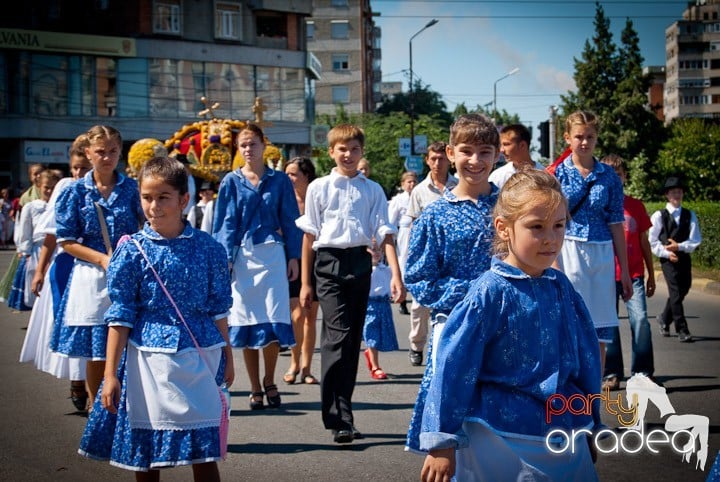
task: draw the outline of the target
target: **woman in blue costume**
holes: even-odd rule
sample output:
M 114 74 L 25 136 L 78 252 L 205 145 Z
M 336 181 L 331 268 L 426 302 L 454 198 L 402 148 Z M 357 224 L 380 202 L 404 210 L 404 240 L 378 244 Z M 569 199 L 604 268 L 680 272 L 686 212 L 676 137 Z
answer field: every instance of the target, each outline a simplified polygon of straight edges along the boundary
M 213 235 L 225 248 L 231 270 L 233 305 L 229 316 L 230 340 L 233 347 L 243 348 L 243 354 L 251 386 L 250 409 L 263 409 L 265 396 L 270 407 L 277 408 L 282 402 L 274 379 L 279 350 L 295 344 L 289 306 L 289 281 L 298 278 L 302 233 L 295 224 L 299 211 L 292 183 L 285 173 L 267 168 L 263 159 L 265 140 L 262 130 L 256 124 L 247 124 L 237 135 L 238 148 L 245 162 L 243 166 L 225 176 L 221 183 L 216 201 L 213 225 Z M 259 350 L 263 353 L 265 373 L 261 385 L 259 361 Z
M 142 218 L 137 183 L 116 171 L 121 152 L 122 142 L 120 133 L 112 127 L 99 125 L 91 128 L 87 134 L 89 144 L 85 152 L 93 167 L 84 177 L 67 188 L 61 193 L 55 206 L 57 241 L 66 252 L 75 258 L 72 270 L 58 310 L 58 315 L 51 342 L 51 350 L 68 357 L 82 358 L 87 360 L 86 378 L 90 407 L 101 383 L 104 369 L 107 335 L 107 327 L 102 317 L 111 303 L 108 297 L 105 273 L 112 250 L 121 236 L 136 232 Z
M 154 158 L 142 167 L 139 178 L 143 209 L 148 220 L 141 232 L 132 235 L 132 240 L 123 240 L 113 255 L 108 270 L 108 290 L 112 304 L 104 315 L 109 327 L 105 376 L 100 397 L 90 415 L 78 452 L 88 457 L 110 461 L 112 465 L 135 471 L 137 480 L 159 480 L 159 468 L 193 464 L 194 479 L 199 481 L 215 481 L 220 479 L 216 462 L 223 456 L 220 423 L 223 407 L 217 387 L 221 384 L 231 385 L 234 379 L 234 367 L 228 337 L 227 316 L 231 303 L 229 274 L 224 250 L 209 234 L 192 228 L 181 216 L 188 202 L 187 175 L 183 165 L 174 159 Z M 148 261 L 163 281 L 188 326 L 186 327 L 148 265 Z M 188 327 L 204 352 L 199 352 L 192 339 Z M 135 242 L 139 244 L 147 257 L 143 256 Z

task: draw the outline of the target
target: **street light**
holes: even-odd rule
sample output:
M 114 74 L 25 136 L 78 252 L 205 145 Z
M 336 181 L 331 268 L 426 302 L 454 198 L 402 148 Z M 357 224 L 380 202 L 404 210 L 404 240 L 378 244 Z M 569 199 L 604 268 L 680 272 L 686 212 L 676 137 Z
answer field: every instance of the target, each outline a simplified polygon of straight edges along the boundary
M 496 95 L 496 89 L 497 83 L 506 78 L 517 73 L 520 69 L 516 67 L 510 71 L 506 74 L 495 81 L 493 87 L 493 116 L 495 117 L 497 116 Z
M 410 104 L 410 132 L 411 156 L 415 155 L 414 132 L 414 102 L 413 79 L 412 54 L 412 40 L 425 30 L 438 23 L 438 19 L 432 19 L 421 29 L 412 36 L 410 37 L 409 44 L 409 68 L 410 72 L 409 81 L 409 92 L 410 96 L 409 100 Z

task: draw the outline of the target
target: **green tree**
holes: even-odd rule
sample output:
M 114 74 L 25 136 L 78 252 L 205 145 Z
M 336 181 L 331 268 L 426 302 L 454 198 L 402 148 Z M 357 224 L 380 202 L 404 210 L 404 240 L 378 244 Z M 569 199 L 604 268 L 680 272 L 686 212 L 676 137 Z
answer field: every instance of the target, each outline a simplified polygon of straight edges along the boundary
M 595 31 L 591 41 L 586 40 L 581 59 L 575 59 L 575 74 L 576 90 L 561 97 L 563 118 L 578 109 L 593 111 L 599 118 L 600 123 L 596 155 L 600 156 L 612 153 L 620 154 L 629 162 L 632 169 L 629 190 L 636 193 L 645 191 L 647 186 L 641 181 L 653 171 L 635 172 L 640 168 L 652 166 L 662 143 L 666 137 L 666 130 L 649 107 L 647 96 L 650 81 L 642 72 L 643 57 L 640 52 L 639 39 L 631 20 L 627 19 L 621 35 L 621 44 L 618 49 L 613 41 L 609 20 L 600 4 L 596 2 Z M 556 143 L 560 153 L 563 147 L 557 144 L 564 126 L 560 118 Z
M 657 174 L 654 178 L 648 181 L 653 192 L 657 194 L 660 190 L 665 178 L 670 175 L 678 175 L 682 177 L 687 188 L 687 199 L 695 200 L 720 201 L 720 134 L 720 126 L 710 121 L 696 118 L 681 118 L 671 124 L 669 138 L 664 144 L 658 155 Z
M 420 80 L 416 80 L 413 85 L 413 93 L 414 101 L 413 106 L 414 118 L 417 119 L 421 116 L 425 115 L 437 118 L 446 125 L 449 126 L 453 119 L 452 115 L 447 110 L 447 106 L 439 93 L 431 90 L 429 85 L 423 85 Z M 390 96 L 383 96 L 380 106 L 376 109 L 376 113 L 384 115 L 401 112 L 409 115 L 410 111 L 410 92 L 401 92 Z
M 644 59 L 640 53 L 639 39 L 631 20 L 627 19 L 625 27 L 621 35 L 621 46 L 618 53 L 619 75 L 619 82 L 613 96 L 612 108 L 609 114 L 611 122 L 607 124 L 602 136 L 606 138 L 606 146 L 610 149 L 614 147 L 616 152 L 629 159 L 642 155 L 650 159 L 655 159 L 665 136 L 665 129 L 648 105 L 647 93 L 650 85 L 649 78 L 642 73 L 642 66 Z
M 564 117 L 579 109 L 593 111 L 600 119 L 600 133 L 598 141 L 598 150 L 603 153 L 607 152 L 605 138 L 606 127 L 611 121 L 609 111 L 612 107 L 613 95 L 617 87 L 619 72 L 617 60 L 617 51 L 610 28 L 610 20 L 606 16 L 601 5 L 596 2 L 596 12 L 594 21 L 595 31 L 592 41 L 586 39 L 581 59 L 574 58 L 575 73 L 574 77 L 576 84 L 577 90 L 561 97 L 563 102 L 562 109 Z
M 366 135 L 364 155 L 371 163 L 371 178 L 382 186 L 388 198 L 397 192 L 401 174 L 405 171 L 404 163 L 405 159 L 398 154 L 398 142 L 401 137 L 409 137 L 409 118 L 405 113 L 393 112 L 386 115 L 370 114 L 351 114 L 339 121 L 339 116 L 319 116 L 318 123 L 329 125 L 335 125 L 341 122 L 348 122 L 362 127 Z M 436 116 L 420 115 L 415 122 L 415 135 L 426 135 L 429 143 L 439 140 L 448 141 L 449 131 L 443 120 Z M 316 153 L 316 165 L 319 175 L 328 174 L 335 165 L 325 149 Z

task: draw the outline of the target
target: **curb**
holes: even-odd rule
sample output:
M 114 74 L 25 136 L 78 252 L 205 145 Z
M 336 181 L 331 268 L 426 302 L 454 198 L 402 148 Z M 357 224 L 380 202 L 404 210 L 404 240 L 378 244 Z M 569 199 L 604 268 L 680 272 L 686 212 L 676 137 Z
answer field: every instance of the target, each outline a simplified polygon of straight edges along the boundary
M 693 280 L 692 285 L 692 289 L 697 289 L 705 293 L 716 295 L 720 295 L 720 282 L 709 279 L 703 278 Z
M 706 278 L 693 278 L 692 282 L 691 289 L 694 290 L 700 291 L 707 294 L 716 295 L 720 295 L 720 281 L 718 281 Z M 664 284 L 664 279 L 662 273 L 661 273 L 656 276 L 656 282 L 663 282 Z

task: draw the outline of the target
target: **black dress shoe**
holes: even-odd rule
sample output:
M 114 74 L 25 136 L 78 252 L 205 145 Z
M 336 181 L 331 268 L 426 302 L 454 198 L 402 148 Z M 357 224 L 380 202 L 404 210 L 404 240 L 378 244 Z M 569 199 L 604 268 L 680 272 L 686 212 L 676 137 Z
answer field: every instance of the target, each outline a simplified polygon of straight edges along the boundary
M 665 324 L 660 315 L 657 316 L 657 321 L 659 326 L 660 332 L 663 337 L 669 337 L 670 333 L 668 325 Z
M 351 429 L 352 435 L 354 440 L 361 439 L 365 438 L 364 437 L 362 433 L 353 425 Z
M 338 430 L 332 430 L 333 437 L 333 441 L 340 444 L 349 443 L 353 441 L 354 437 L 352 431 L 348 429 L 342 429 Z
M 420 366 L 422 363 L 423 356 L 423 352 L 421 351 L 417 351 L 410 349 L 409 352 L 409 357 L 410 361 L 413 366 Z
M 688 332 L 682 332 L 678 333 L 678 338 L 680 342 L 686 342 L 684 343 L 692 342 L 693 340 L 691 334 Z
M 410 313 L 407 307 L 407 306 L 406 302 L 402 302 L 400 303 L 399 312 L 404 315 L 409 315 Z

